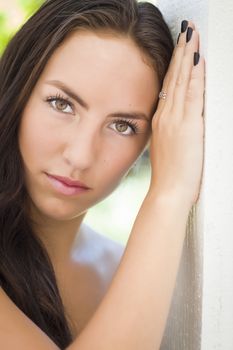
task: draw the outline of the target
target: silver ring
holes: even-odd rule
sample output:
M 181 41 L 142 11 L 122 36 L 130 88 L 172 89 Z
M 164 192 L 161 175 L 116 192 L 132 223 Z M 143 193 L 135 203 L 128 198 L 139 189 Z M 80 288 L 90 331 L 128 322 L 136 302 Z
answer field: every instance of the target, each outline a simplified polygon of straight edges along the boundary
M 159 99 L 160 98 L 165 100 L 167 95 L 167 93 L 163 91 L 160 91 L 159 95 Z

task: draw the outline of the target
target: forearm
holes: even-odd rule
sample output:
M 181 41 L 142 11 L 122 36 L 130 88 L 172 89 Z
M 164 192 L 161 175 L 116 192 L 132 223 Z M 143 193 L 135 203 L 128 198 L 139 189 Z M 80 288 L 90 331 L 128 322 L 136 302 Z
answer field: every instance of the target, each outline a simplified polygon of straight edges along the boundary
M 11 300 L 6 294 L 2 288 L 0 288 L 0 339 L 1 349 L 8 350 L 25 350 L 29 349 L 38 350 L 59 350 L 59 349 L 46 334 L 29 319 Z
M 173 291 L 182 249 L 189 210 L 189 206 L 184 203 L 181 198 L 172 196 L 166 199 L 158 198 L 153 192 L 149 192 L 143 202 L 135 222 L 123 257 L 116 274 L 102 302 L 86 327 L 68 349 L 73 350 L 88 350 L 94 348 L 98 350 L 135 350 L 139 349 L 150 350 L 159 349 L 165 325 Z M 0 320 L 1 342 L 6 350 L 32 348 L 36 350 L 60 350 L 26 315 L 24 315 L 0 288 L 0 295 L 1 315 Z
M 143 202 L 133 227 L 124 255 L 110 287 L 98 309 L 82 333 L 68 349 L 73 350 L 79 349 L 114 350 L 151 350 L 159 349 L 168 313 L 177 273 L 185 235 L 187 220 L 190 208 L 181 198 L 172 196 L 166 200 L 156 196 L 153 192 L 149 192 Z

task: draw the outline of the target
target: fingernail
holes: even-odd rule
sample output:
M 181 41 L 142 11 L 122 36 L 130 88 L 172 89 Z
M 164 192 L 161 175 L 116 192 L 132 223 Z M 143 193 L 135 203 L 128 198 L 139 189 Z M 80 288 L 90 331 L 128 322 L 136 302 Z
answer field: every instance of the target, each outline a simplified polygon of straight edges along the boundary
M 194 52 L 194 66 L 198 64 L 200 56 L 199 52 Z
M 182 33 L 186 31 L 188 25 L 188 21 L 187 20 L 183 20 L 181 23 L 181 31 Z
M 192 36 L 193 31 L 194 30 L 190 27 L 189 26 L 186 34 L 186 42 L 189 42 Z
M 178 44 L 180 36 L 180 32 L 177 39 L 177 44 Z

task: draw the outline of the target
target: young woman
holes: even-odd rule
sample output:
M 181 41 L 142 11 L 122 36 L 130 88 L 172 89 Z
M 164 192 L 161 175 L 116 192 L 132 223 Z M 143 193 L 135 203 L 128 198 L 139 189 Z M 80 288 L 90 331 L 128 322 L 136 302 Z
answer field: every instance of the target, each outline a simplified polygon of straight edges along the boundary
M 18 32 L 8 45 L 0 61 L 0 308 L 0 343 L 3 350 L 20 349 L 118 350 L 159 349 L 166 321 L 181 254 L 189 211 L 198 198 L 202 174 L 204 125 L 203 121 L 204 59 L 199 54 L 199 39 L 194 24 L 183 20 L 178 42 L 174 50 L 172 37 L 160 11 L 153 4 L 132 0 L 47 0 Z M 137 216 L 124 253 L 122 246 L 106 238 L 83 223 L 87 210 L 110 194 L 117 186 L 147 147 L 149 147 L 152 172 L 150 186 Z

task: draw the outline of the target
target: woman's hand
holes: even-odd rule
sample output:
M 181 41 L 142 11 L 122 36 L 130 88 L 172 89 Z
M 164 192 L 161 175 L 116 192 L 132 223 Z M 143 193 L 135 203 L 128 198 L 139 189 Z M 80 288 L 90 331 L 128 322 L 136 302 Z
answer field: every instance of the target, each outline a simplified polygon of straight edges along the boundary
M 193 23 L 188 22 L 188 26 L 192 29 L 187 28 L 185 32 L 181 33 L 178 43 L 174 50 L 170 65 L 163 83 L 162 91 L 167 93 L 166 99 L 160 99 L 156 112 L 152 120 L 152 137 L 150 147 L 150 155 L 152 171 L 150 190 L 164 196 L 170 196 L 171 194 L 180 195 L 191 206 L 197 201 L 199 194 L 201 182 L 203 163 L 203 154 L 204 122 L 203 117 L 204 83 L 205 63 L 203 57 L 200 57 L 199 63 L 194 66 L 194 52 L 199 51 L 199 36 Z M 191 39 L 186 43 L 187 33 L 188 31 L 189 38 L 192 33 Z

